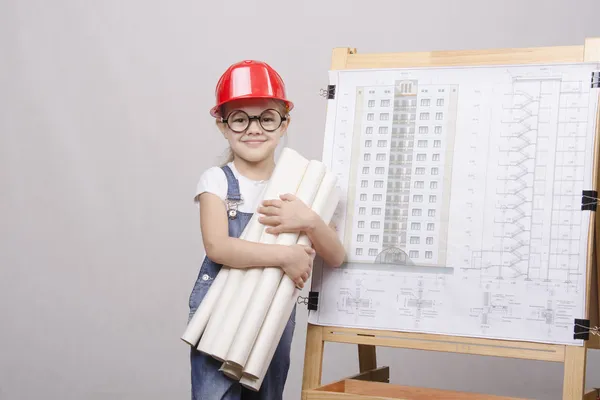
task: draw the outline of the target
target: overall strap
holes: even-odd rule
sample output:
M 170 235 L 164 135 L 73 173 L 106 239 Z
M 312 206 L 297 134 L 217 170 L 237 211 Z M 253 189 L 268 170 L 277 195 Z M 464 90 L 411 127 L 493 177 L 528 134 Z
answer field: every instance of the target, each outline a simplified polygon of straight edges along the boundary
M 230 219 L 234 219 L 237 215 L 237 206 L 242 200 L 239 187 L 239 183 L 237 179 L 228 165 L 225 165 L 221 167 L 224 172 L 226 176 L 228 186 L 227 191 L 226 203 L 228 212 Z
M 237 179 L 228 165 L 225 165 L 221 167 L 224 172 L 226 176 L 228 185 L 227 194 L 227 199 L 234 201 L 241 201 L 241 196 L 239 187 L 239 183 Z

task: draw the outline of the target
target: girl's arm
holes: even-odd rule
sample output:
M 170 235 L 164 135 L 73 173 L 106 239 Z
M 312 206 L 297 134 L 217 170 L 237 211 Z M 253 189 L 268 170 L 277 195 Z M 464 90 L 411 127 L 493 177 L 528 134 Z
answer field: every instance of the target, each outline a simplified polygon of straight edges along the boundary
M 332 226 L 328 226 L 318 214 L 314 213 L 312 218 L 308 223 L 305 231 L 310 240 L 316 252 L 323 260 L 326 264 L 332 267 L 339 267 L 344 262 L 346 254 L 343 246 L 339 239 L 336 231 Z
M 208 192 L 200 195 L 199 199 L 200 205 L 200 222 L 204 246 L 207 256 L 214 262 L 233 268 L 272 267 L 280 267 L 294 282 L 301 289 L 310 275 L 316 250 L 308 246 L 296 245 L 291 246 L 253 242 L 229 236 L 226 209 L 223 201 L 217 196 Z
M 226 208 L 222 200 L 212 193 L 204 193 L 199 197 L 200 207 L 200 223 L 204 247 L 207 256 L 216 263 L 226 265 L 233 268 L 272 267 L 281 266 L 286 258 L 286 246 L 257 243 L 229 236 L 227 215 Z
M 284 194 L 278 199 L 265 200 L 257 211 L 262 215 L 259 219 L 260 222 L 269 226 L 266 231 L 270 233 L 277 234 L 284 232 L 306 232 L 312 243 L 313 248 L 326 264 L 332 267 L 339 267 L 345 260 L 345 250 L 335 230 L 326 224 L 320 216 L 294 195 L 290 194 Z

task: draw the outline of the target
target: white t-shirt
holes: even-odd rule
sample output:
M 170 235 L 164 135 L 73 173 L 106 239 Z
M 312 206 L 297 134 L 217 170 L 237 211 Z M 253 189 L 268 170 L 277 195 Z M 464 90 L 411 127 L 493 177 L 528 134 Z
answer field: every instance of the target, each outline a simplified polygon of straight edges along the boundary
M 234 166 L 233 162 L 229 162 L 228 165 L 238 181 L 239 190 L 242 200 L 238 205 L 238 212 L 255 213 L 263 196 L 268 180 L 253 180 L 241 175 Z M 215 194 L 224 201 L 226 198 L 228 186 L 227 177 L 221 167 L 216 166 L 208 169 L 203 172 L 198 182 L 194 202 L 200 207 L 198 197 L 201 193 L 207 192 Z M 203 281 L 216 278 L 212 277 L 205 273 L 202 277 Z M 203 259 L 206 254 L 202 254 Z
M 252 180 L 240 174 L 235 167 L 234 162 L 229 162 L 228 165 L 231 170 L 238 181 L 240 193 L 243 201 L 238 205 L 238 212 L 255 213 L 260 204 L 264 190 L 269 180 Z M 224 201 L 226 199 L 228 184 L 225 173 L 220 166 L 214 166 L 204 171 L 201 176 L 198 183 L 194 200 L 199 207 L 198 196 L 205 192 L 209 192 L 215 194 Z

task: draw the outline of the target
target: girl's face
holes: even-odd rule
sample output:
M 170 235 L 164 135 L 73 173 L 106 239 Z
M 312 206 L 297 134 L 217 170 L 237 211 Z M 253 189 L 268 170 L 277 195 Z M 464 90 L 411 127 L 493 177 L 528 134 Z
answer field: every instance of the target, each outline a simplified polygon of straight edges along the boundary
M 246 99 L 234 101 L 225 105 L 223 112 L 223 119 L 227 122 L 219 122 L 219 127 L 235 155 L 249 162 L 256 163 L 272 157 L 281 138 L 285 134 L 289 121 L 285 120 L 285 113 L 283 107 L 279 102 L 268 99 Z

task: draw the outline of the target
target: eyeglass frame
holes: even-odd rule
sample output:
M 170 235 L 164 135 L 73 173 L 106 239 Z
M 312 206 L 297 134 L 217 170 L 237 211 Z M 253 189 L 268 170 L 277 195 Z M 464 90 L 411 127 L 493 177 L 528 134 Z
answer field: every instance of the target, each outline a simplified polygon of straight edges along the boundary
M 280 128 L 284 121 L 287 121 L 287 116 L 282 116 L 278 110 L 271 108 L 261 111 L 261 115 L 255 115 L 252 116 L 242 110 L 234 110 L 229 113 L 226 118 L 221 118 L 221 122 L 225 123 L 232 131 L 237 133 L 241 133 L 247 130 L 251 125 L 253 120 L 257 120 L 260 127 L 264 130 L 268 132 L 273 132 Z M 280 116 L 280 124 L 275 128 L 271 130 L 265 128 L 260 121 L 260 117 L 267 111 L 273 111 Z M 248 118 L 248 123 L 247 127 L 240 131 L 235 130 L 229 125 L 228 120 L 231 115 L 238 112 L 244 113 Z

